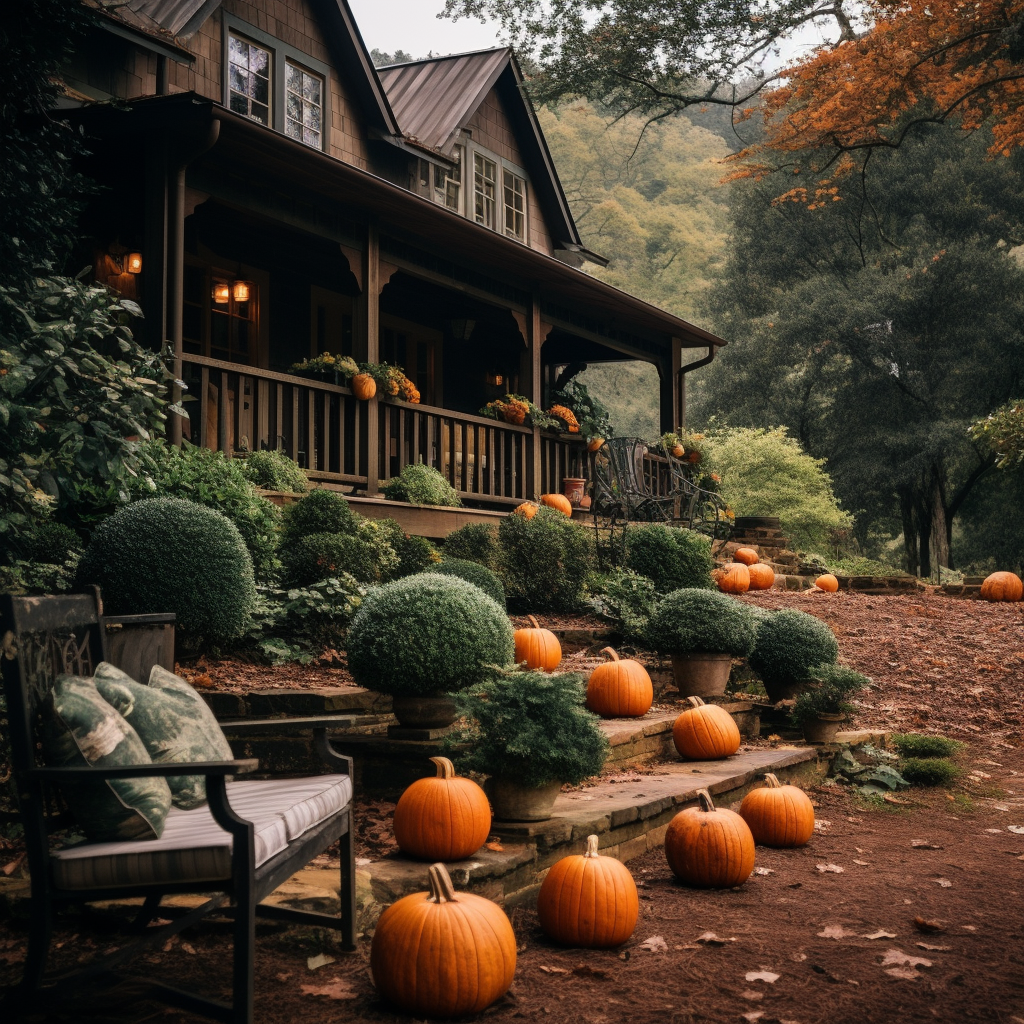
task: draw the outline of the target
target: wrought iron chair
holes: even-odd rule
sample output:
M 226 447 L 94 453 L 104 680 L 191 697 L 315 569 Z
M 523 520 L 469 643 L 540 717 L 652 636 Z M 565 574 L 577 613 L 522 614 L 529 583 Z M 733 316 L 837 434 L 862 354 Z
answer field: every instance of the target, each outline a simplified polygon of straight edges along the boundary
M 670 452 L 664 450 L 671 476 L 671 493 L 676 502 L 675 518 L 691 529 L 704 533 L 716 538 L 727 533 L 731 526 L 725 513 L 726 507 L 719 495 L 697 485 L 691 478 L 692 464 L 672 456 Z
M 633 437 L 618 437 L 607 440 L 593 456 L 591 478 L 593 482 L 592 511 L 595 518 L 601 517 L 628 522 L 648 521 L 667 522 L 673 519 L 675 498 L 669 495 L 657 495 L 652 492 L 644 473 L 644 458 L 650 449 L 644 439 Z

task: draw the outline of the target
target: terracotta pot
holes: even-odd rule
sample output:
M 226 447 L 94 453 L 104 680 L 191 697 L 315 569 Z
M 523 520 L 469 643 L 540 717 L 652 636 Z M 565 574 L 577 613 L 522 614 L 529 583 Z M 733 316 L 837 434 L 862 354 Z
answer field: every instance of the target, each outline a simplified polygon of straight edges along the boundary
M 815 719 L 808 720 L 803 723 L 802 728 L 805 740 L 810 743 L 825 744 L 834 742 L 841 725 L 846 721 L 845 716 L 841 714 L 826 714 L 822 713 Z
M 554 803 L 561 789 L 561 782 L 556 781 L 537 787 L 526 787 L 512 779 L 494 777 L 491 798 L 495 818 L 504 821 L 542 821 L 551 818 Z
M 724 695 L 731 671 L 732 656 L 724 653 L 711 653 L 697 652 L 689 654 L 672 654 L 672 662 L 674 679 L 681 697 L 696 696 L 703 697 Z
M 584 496 L 586 482 L 586 478 L 577 478 L 565 477 L 563 480 L 563 494 L 574 508 L 579 507 L 581 501 Z
M 350 383 L 351 389 L 356 398 L 362 400 L 368 400 L 376 394 L 377 387 L 376 382 L 373 377 L 366 373 L 360 373 L 353 376 Z
M 452 724 L 457 716 L 457 710 L 454 700 L 446 694 L 434 694 L 422 696 L 394 696 L 392 706 L 393 712 L 402 728 L 433 729 L 443 728 Z

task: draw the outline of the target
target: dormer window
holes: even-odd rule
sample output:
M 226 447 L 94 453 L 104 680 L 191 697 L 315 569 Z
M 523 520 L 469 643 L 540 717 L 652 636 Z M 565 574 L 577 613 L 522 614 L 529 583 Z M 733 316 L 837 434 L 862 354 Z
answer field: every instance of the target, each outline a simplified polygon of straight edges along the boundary
M 270 125 L 271 56 L 268 51 L 245 39 L 232 34 L 229 41 L 229 108 L 262 124 Z
M 286 61 L 286 107 L 285 134 L 315 148 L 322 148 L 323 80 L 320 76 L 312 74 L 290 61 Z
M 507 169 L 503 168 L 504 225 L 506 234 L 521 241 L 526 241 L 526 221 L 525 206 L 526 184 L 525 180 Z
M 496 229 L 496 212 L 497 168 L 495 162 L 486 158 L 477 152 L 474 156 L 474 185 L 475 221 L 493 230 Z

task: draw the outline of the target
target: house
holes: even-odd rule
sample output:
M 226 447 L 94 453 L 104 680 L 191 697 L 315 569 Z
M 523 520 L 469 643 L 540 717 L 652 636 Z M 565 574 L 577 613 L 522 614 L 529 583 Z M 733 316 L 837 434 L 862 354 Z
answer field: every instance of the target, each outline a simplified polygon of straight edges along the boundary
M 640 359 L 659 369 L 661 428 L 672 429 L 685 415 L 685 371 L 712 359 L 721 339 L 585 274 L 583 264 L 605 262 L 583 246 L 511 50 L 497 49 L 374 69 L 346 0 L 128 0 L 120 5 L 86 0 L 95 25 L 66 72 L 66 116 L 80 121 L 91 141 L 88 173 L 103 186 L 87 214 L 96 277 L 142 303 L 149 344 L 172 344 L 191 419 L 181 429 L 193 442 L 230 453 L 280 446 L 320 482 L 375 500 L 381 484 L 408 463 L 423 462 L 442 470 L 470 506 L 498 511 L 561 485 L 584 465 L 582 440 L 478 416 L 485 402 L 515 391 L 546 407 L 552 386 L 589 363 Z M 342 382 L 296 376 L 289 367 L 325 352 L 402 366 L 421 394 L 420 405 L 381 395 L 360 402 Z

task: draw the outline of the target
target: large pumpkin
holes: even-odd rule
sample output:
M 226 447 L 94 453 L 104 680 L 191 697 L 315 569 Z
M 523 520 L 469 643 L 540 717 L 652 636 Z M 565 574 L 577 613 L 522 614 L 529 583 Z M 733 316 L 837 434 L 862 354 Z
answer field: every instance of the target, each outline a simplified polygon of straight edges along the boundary
M 601 651 L 610 659 L 593 670 L 588 682 L 586 704 L 589 709 L 604 718 L 631 717 L 641 717 L 649 711 L 653 701 L 653 686 L 649 675 L 642 665 L 632 659 L 622 660 L 610 646 Z
M 805 845 L 814 831 L 814 811 L 810 800 L 802 790 L 794 786 L 781 784 L 774 774 L 765 775 L 765 787 L 753 790 L 744 797 L 739 812 L 749 827 L 756 843 L 774 847 L 793 847 Z
M 705 703 L 700 697 L 692 696 L 687 699 L 692 706 L 680 714 L 673 725 L 673 739 L 677 750 L 683 758 L 694 760 L 712 760 L 725 758 L 735 753 L 739 748 L 741 739 L 738 727 L 730 714 L 717 705 Z
M 419 779 L 410 785 L 402 794 L 395 809 L 393 824 L 395 838 L 403 854 L 425 860 L 455 861 L 465 859 L 477 851 L 487 839 L 491 824 L 491 812 L 488 800 L 480 786 L 469 779 L 457 777 L 452 762 L 444 757 L 429 758 L 437 767 L 436 777 Z
M 838 591 L 839 585 L 837 577 L 830 573 L 826 573 L 816 578 L 814 585 L 819 589 L 826 592 L 834 593 Z
M 366 373 L 359 373 L 352 377 L 350 383 L 351 390 L 356 398 L 362 400 L 368 400 L 376 394 L 377 387 L 374 378 Z
M 514 631 L 515 660 L 517 664 L 526 663 L 527 668 L 552 672 L 557 668 L 561 660 L 561 649 L 557 637 L 549 630 L 540 627 L 535 617 L 528 616 L 532 626 L 518 629 Z
M 699 806 L 684 809 L 673 818 L 668 827 L 665 839 L 665 851 L 670 870 L 683 882 L 698 887 L 729 888 L 742 884 L 754 869 L 755 845 L 750 829 L 740 815 L 725 809 L 716 809 L 707 789 L 698 791 Z
M 536 515 L 539 508 L 537 504 L 530 502 L 524 502 L 518 506 L 513 510 L 513 514 L 519 515 L 527 519 L 531 519 Z
M 714 570 L 712 574 L 720 591 L 727 593 L 744 593 L 750 588 L 750 577 L 748 568 L 745 564 L 738 562 L 730 562 Z
M 562 494 L 544 494 L 540 496 L 540 502 L 545 505 L 563 513 L 567 516 L 571 518 L 573 509 L 569 499 Z
M 612 857 L 598 855 L 598 836 L 590 835 L 585 854 L 565 857 L 551 867 L 540 889 L 537 905 L 539 922 L 544 932 L 555 941 L 566 945 L 590 948 L 607 948 L 620 945 L 632 935 L 638 919 L 639 907 L 637 889 L 631 874 L 624 864 Z
M 999 571 L 989 575 L 982 583 L 980 594 L 982 598 L 991 601 L 1020 601 L 1024 592 L 1024 584 L 1018 576 L 1011 572 Z
M 747 547 L 741 547 L 736 550 L 733 556 L 734 560 L 748 566 L 754 565 L 759 563 L 759 557 L 757 553 L 754 549 Z
M 774 585 L 775 579 L 775 574 L 772 568 L 767 563 L 758 563 L 748 566 L 749 584 L 749 590 L 765 590 L 769 589 Z
M 516 963 L 516 936 L 503 910 L 488 899 L 468 893 L 456 894 L 443 863 L 429 867 L 430 891 L 408 895 L 385 910 L 380 917 L 371 943 L 370 966 L 374 983 L 384 999 L 417 1018 L 450 1017 L 479 1013 L 506 992 L 512 981 Z

